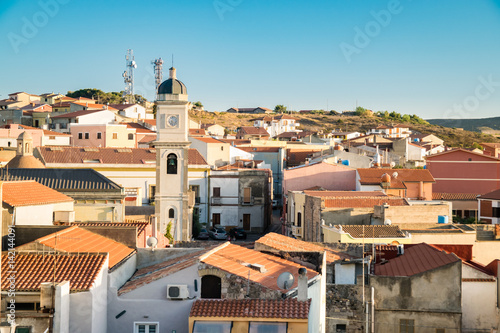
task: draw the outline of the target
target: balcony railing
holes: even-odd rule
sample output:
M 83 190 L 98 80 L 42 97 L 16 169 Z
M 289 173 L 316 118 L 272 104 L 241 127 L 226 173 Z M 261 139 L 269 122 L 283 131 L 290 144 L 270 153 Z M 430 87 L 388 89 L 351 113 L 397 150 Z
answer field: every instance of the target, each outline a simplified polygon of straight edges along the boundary
M 241 205 L 254 205 L 254 203 L 255 201 L 253 196 L 249 197 L 251 198 L 242 198 L 241 201 Z

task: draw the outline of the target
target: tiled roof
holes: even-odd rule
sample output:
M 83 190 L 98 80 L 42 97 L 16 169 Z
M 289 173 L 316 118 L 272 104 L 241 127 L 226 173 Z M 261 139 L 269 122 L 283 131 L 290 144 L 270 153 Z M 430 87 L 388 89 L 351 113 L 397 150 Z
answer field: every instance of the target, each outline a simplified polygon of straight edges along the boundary
M 63 133 L 47 130 L 43 130 L 44 136 L 72 136 L 71 134 Z
M 156 119 L 141 119 L 141 121 L 150 125 L 155 126 L 156 126 Z
M 148 129 L 137 123 L 129 122 L 127 123 L 121 123 L 122 125 L 126 125 L 127 127 L 128 128 L 135 129 L 137 134 L 155 134 L 156 136 L 156 132 Z
M 269 136 L 269 133 L 262 127 L 247 126 L 243 126 L 240 128 L 240 132 L 244 134 L 253 135 Z
M 99 104 L 84 102 L 72 102 L 72 104 L 76 104 L 78 105 L 96 109 L 107 110 L 114 111 L 118 111 L 118 110 L 114 108 L 104 104 Z
M 337 197 L 333 198 L 324 198 L 325 208 L 368 208 L 381 205 L 387 204 L 391 206 L 405 206 L 409 205 L 405 199 L 397 197 Z
M 296 319 L 308 319 L 311 300 L 303 301 L 299 301 L 295 298 L 289 298 L 284 300 L 248 299 L 235 300 L 233 299 L 201 299 L 194 302 L 191 308 L 190 317 L 227 317 L 232 318 L 236 317 L 241 318 L 257 318 Z
M 459 261 L 461 261 L 456 255 L 446 253 L 445 251 L 441 251 L 425 243 L 421 243 L 409 247 L 405 247 L 404 254 L 392 259 L 385 263 L 379 263 L 375 264 L 375 275 L 382 276 L 411 276 L 441 267 L 445 265 Z
M 72 226 L 63 230 L 40 238 L 34 241 L 34 243 L 38 243 L 55 249 L 60 252 L 92 252 L 109 253 L 109 267 L 112 268 L 119 263 L 135 253 L 135 249 L 130 248 L 121 243 L 76 226 Z
M 155 134 L 151 134 L 153 135 L 146 135 L 137 142 L 140 143 L 150 143 L 156 140 L 157 139 L 157 135 Z
M 458 152 L 464 152 L 468 154 L 482 157 L 486 159 L 490 159 L 496 161 L 500 161 L 500 159 L 499 158 L 471 151 L 461 148 L 454 148 L 456 149 L 452 149 L 438 153 L 427 156 L 426 159 L 430 160 L 432 163 L 432 159 L 439 156 L 447 154 L 454 154 Z
M 488 143 L 484 142 L 480 144 L 480 145 L 493 148 L 500 148 L 500 143 Z
M 116 148 L 86 147 L 68 147 L 64 146 L 58 147 L 47 147 L 37 147 L 42 157 L 46 164 L 58 163 L 67 164 L 90 164 L 84 161 L 96 161 L 97 164 L 146 164 L 151 161 L 156 162 L 156 149 L 146 148 L 128 148 L 124 149 Z M 203 157 L 196 149 L 189 148 L 188 163 L 191 165 L 208 164 Z
M 42 205 L 55 203 L 70 202 L 74 201 L 72 198 L 39 183 L 34 181 L 8 181 L 3 183 L 2 192 L 2 201 L 13 207 L 23 206 Z
M 210 254 L 206 257 L 202 257 L 201 261 L 207 264 L 227 272 L 241 277 L 247 280 L 248 276 L 249 268 L 246 264 L 258 264 L 263 265 L 266 271 L 262 272 L 255 270 L 251 270 L 250 280 L 267 288 L 275 290 L 280 290 L 276 282 L 280 274 L 284 272 L 290 272 L 293 274 L 298 274 L 298 269 L 304 266 L 295 263 L 275 256 L 263 253 L 233 244 L 227 244 L 227 245 Z M 318 273 L 308 268 L 307 273 L 308 280 L 318 275 Z M 296 278 L 294 284 L 291 288 L 297 287 L 297 280 Z
M 354 238 L 363 238 L 363 233 L 365 238 L 386 238 L 401 237 L 405 237 L 405 235 L 398 226 L 392 225 L 340 225 L 342 226 L 336 225 L 337 228 L 341 227 L 343 231 L 349 234 Z
M 98 110 L 83 110 L 67 113 L 61 114 L 56 116 L 52 116 L 52 118 L 75 118 L 86 115 L 98 112 L 105 111 L 110 111 L 112 110 L 100 109 Z
M 216 246 L 206 249 L 200 250 L 164 261 L 160 263 L 142 268 L 136 271 L 134 275 L 118 290 L 118 295 L 125 294 L 150 283 L 174 273 L 192 266 L 197 263 L 198 259 L 208 251 L 214 249 Z
M 313 133 L 308 131 L 305 131 L 301 132 L 284 132 L 276 136 L 278 138 L 295 138 L 293 137 L 299 138 L 303 138 L 308 136 L 312 134 Z
M 136 106 L 136 104 L 109 104 L 108 106 L 120 111 L 126 109 L 130 107 Z
M 305 162 L 307 158 L 309 158 L 313 157 L 314 153 L 321 151 L 320 149 L 310 149 L 306 150 L 302 149 L 287 149 L 287 160 L 288 164 L 293 165 L 297 165 Z
M 287 236 L 271 232 L 266 234 L 258 239 L 255 244 L 261 244 L 270 247 L 279 251 L 290 252 L 322 252 L 326 251 L 326 258 L 327 262 L 331 263 L 338 260 L 347 259 L 351 257 L 343 252 L 335 251 L 327 247 L 320 246 L 313 243 L 300 240 L 288 237 Z
M 209 137 L 195 137 L 194 139 L 198 140 L 202 142 L 209 143 L 215 143 L 219 144 L 224 143 L 216 139 Z
M 103 253 L 79 253 L 55 254 L 24 252 L 17 252 L 15 256 L 14 267 L 11 271 L 16 271 L 15 288 L 17 292 L 28 291 L 39 291 L 42 282 L 53 282 L 55 277 L 55 282 L 70 281 L 70 291 L 80 291 L 89 290 L 93 285 L 98 275 L 106 261 L 107 254 Z M 8 253 L 2 254 L 2 263 L 3 271 L 1 277 L 1 285 L 3 290 L 9 289 L 10 281 L 7 279 L 10 275 L 7 270 L 9 263 Z
M 251 152 L 270 153 L 279 152 L 280 147 L 239 147 L 237 148 L 247 152 Z
M 220 141 L 231 144 L 232 145 L 236 146 L 244 144 L 251 144 L 251 140 L 247 139 L 220 139 Z
M 133 221 L 129 222 L 125 221 L 126 222 L 75 222 L 71 223 L 71 225 L 75 225 L 80 227 L 84 227 L 88 226 L 89 227 L 136 227 L 137 229 L 137 236 L 144 232 L 149 224 L 149 222 L 145 221 Z
M 496 200 L 500 200 L 500 189 L 498 189 L 493 191 L 482 195 L 477 198 L 481 199 L 487 199 Z
M 496 282 L 496 279 L 492 278 L 462 278 L 462 282 Z
M 319 190 L 303 190 L 304 194 L 311 196 L 320 197 L 388 197 L 384 192 L 380 191 L 339 191 Z
M 0 179 L 4 181 L 9 180 L 9 181 L 32 180 L 51 188 L 55 190 L 92 190 L 96 191 L 115 190 L 121 190 L 120 186 L 96 171 L 88 168 L 76 169 L 30 169 L 26 168 L 12 169 L 0 169 Z
M 432 199 L 435 200 L 439 200 L 458 201 L 476 201 L 479 194 L 473 193 L 438 193 L 434 192 L 432 195 Z
M 206 133 L 205 129 L 189 129 L 189 136 L 198 135 L 206 135 Z
M 361 184 L 380 184 L 382 175 L 387 173 L 393 178 L 393 173 L 397 172 L 398 175 L 397 178 L 404 182 L 435 182 L 435 181 L 428 169 L 388 169 L 366 168 L 357 169 Z

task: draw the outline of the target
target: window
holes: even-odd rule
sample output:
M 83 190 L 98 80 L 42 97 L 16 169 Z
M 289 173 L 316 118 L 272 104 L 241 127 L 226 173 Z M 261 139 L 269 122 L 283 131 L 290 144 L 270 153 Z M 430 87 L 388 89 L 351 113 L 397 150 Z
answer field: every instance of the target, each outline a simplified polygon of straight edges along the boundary
M 15 332 L 16 333 L 31 333 L 31 327 L 16 327 Z
M 159 331 L 158 326 L 160 325 L 157 323 L 135 323 L 135 328 L 134 333 L 158 333 Z
M 177 156 L 174 154 L 172 153 L 167 156 L 167 174 L 177 174 Z
M 445 329 L 436 329 L 436 333 L 445 333 Z
M 232 322 L 227 322 L 219 321 L 221 322 L 203 321 L 194 321 L 193 333 L 231 333 L 232 326 Z
M 134 135 L 131 133 L 129 134 L 128 135 L 128 140 L 133 140 L 134 139 Z
M 496 217 L 496 218 L 500 217 L 500 208 L 498 207 L 492 207 L 492 217 Z
M 175 212 L 173 208 L 170 208 L 169 210 L 168 217 L 171 218 L 175 218 Z
M 118 133 L 113 133 L 112 135 L 112 139 L 118 139 Z
M 35 311 L 40 308 L 40 303 L 38 302 L 16 302 L 16 310 L 23 311 Z
M 102 139 L 102 134 L 103 133 L 99 132 L 97 134 L 97 139 Z
M 334 332 L 339 333 L 346 333 L 346 328 L 347 330 L 346 324 L 337 324 L 336 327 L 336 331 Z
M 83 133 L 78 133 L 78 139 L 83 139 Z
M 213 190 L 213 197 L 220 197 L 220 187 L 214 187 Z
M 85 133 L 85 139 L 89 139 L 89 133 Z
M 243 199 L 243 203 L 251 203 L 251 188 L 247 187 L 245 189 L 244 187 Z
M 399 332 L 402 333 L 414 333 L 414 320 L 406 319 L 400 319 L 400 328 Z
M 200 186 L 198 185 L 190 185 L 189 187 L 192 192 L 194 192 L 195 196 L 195 203 L 200 203 Z
M 54 136 L 49 136 L 49 140 L 54 140 L 57 138 Z
M 249 329 L 248 333 L 286 333 L 287 331 L 287 323 L 283 323 L 261 322 L 250 322 Z
M 223 151 L 224 150 L 224 146 L 219 147 L 222 148 L 219 150 Z
M 155 200 L 155 189 L 156 189 L 155 185 L 150 185 L 149 190 L 149 200 L 150 202 L 154 202 Z
M 301 227 L 301 212 L 298 212 L 297 215 L 297 227 Z

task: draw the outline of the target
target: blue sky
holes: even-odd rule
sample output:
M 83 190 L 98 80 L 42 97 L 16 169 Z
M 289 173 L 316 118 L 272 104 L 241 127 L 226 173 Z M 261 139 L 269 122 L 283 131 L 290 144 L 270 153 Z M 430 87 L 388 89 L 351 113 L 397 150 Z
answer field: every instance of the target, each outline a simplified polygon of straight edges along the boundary
M 357 1 L 353 0 L 303 1 L 281 0 L 267 1 L 233 0 L 136 1 L 54 0 L 28 1 L 3 0 L 0 6 L 0 60 L 2 64 L 0 79 L 0 98 L 5 98 L 9 92 L 22 91 L 38 94 L 51 91 L 64 93 L 81 88 L 98 88 L 108 92 L 124 90 L 122 74 L 125 69 L 125 54 L 127 49 L 133 49 L 138 67 L 135 72 L 135 90 L 151 100 L 155 96 L 151 60 L 161 57 L 165 60 L 164 77 L 168 75 L 172 54 L 179 79 L 187 85 L 190 100 L 202 102 L 209 111 L 221 111 L 233 107 L 270 107 L 283 104 L 294 110 L 317 109 L 352 110 L 358 105 L 377 111 L 386 110 L 418 115 L 424 118 L 474 118 L 500 116 L 500 1 L 486 0 Z

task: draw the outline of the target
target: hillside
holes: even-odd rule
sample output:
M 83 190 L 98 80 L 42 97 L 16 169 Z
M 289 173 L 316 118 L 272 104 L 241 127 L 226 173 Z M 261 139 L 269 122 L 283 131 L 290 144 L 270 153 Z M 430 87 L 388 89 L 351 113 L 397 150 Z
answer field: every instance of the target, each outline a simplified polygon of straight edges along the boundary
M 443 126 L 453 128 L 462 128 L 469 131 L 475 131 L 479 132 L 481 129 L 488 128 L 492 130 L 500 130 L 500 117 L 490 117 L 492 118 L 469 119 L 428 119 L 427 121 L 431 124 Z
M 301 114 L 293 113 L 292 116 L 298 119 L 302 130 L 327 133 L 335 129 L 346 131 L 355 131 L 364 132 L 381 124 L 391 124 L 378 116 L 369 116 L 365 117 L 322 114 Z M 500 140 L 492 136 L 469 131 L 428 124 L 419 124 L 399 122 L 392 122 L 393 124 L 400 123 L 407 124 L 414 131 L 422 133 L 432 133 L 444 140 L 446 145 L 453 147 L 461 147 L 468 148 L 473 147 L 482 142 L 500 142 Z M 237 129 L 242 126 L 253 126 L 253 120 L 263 115 L 238 114 L 222 112 L 190 111 L 190 118 L 203 123 L 216 123 L 229 129 L 235 133 Z

